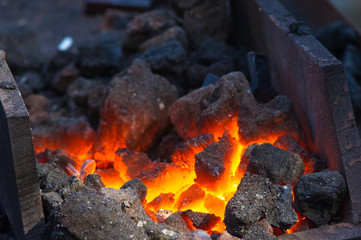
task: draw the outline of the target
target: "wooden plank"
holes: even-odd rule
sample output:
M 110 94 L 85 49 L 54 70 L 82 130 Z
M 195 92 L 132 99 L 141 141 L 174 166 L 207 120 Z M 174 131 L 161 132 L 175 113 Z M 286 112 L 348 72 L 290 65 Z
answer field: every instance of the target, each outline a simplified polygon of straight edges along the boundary
M 360 222 L 361 212 L 361 158 L 360 141 L 357 131 L 350 99 L 349 92 L 345 79 L 342 64 L 335 58 L 311 35 L 300 35 L 291 32 L 289 26 L 298 21 L 276 0 L 232 0 L 232 9 L 239 41 L 247 45 L 251 49 L 268 57 L 269 61 L 271 80 L 276 90 L 281 94 L 287 95 L 293 102 L 299 120 L 308 137 L 309 144 L 314 152 L 327 162 L 330 169 L 337 170 L 342 173 L 348 185 L 348 195 L 344 205 L 344 221 L 355 223 Z
M 0 50 L 0 153 L 0 182 L 0 195 L 1 203 L 8 217 L 12 229 L 17 239 L 41 239 L 41 234 L 44 224 L 43 220 L 44 218 L 40 194 L 40 190 L 36 170 L 35 158 L 32 139 L 29 116 L 16 84 L 5 60 L 5 52 Z

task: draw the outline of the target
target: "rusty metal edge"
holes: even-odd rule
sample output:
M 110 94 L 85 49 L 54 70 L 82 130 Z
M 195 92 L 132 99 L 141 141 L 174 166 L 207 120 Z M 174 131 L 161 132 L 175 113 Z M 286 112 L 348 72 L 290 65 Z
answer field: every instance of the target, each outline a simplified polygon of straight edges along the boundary
M 1 166 L 0 170 L 1 174 L 1 182 L 0 197 L 1 201 L 9 220 L 12 230 L 15 235 L 16 239 L 41 239 L 44 225 L 44 217 L 40 193 L 40 189 L 36 169 L 35 156 L 33 146 L 29 115 L 26 108 L 11 72 L 5 60 L 5 52 L 0 49 L 0 111 L 1 151 L 0 160 Z
M 289 25 L 298 21 L 276 0 L 232 0 L 231 4 L 238 38 L 239 42 L 245 44 L 251 49 L 259 52 L 267 56 L 269 60 L 271 79 L 274 86 L 279 93 L 286 95 L 293 101 L 296 113 L 308 137 L 312 150 L 328 163 L 328 167 L 333 170 L 337 170 L 343 174 L 348 186 L 348 196 L 344 206 L 342 220 L 356 224 L 360 221 L 361 213 L 361 160 L 360 140 L 357 131 L 349 94 L 343 71 L 343 65 L 334 57 L 311 35 L 300 35 L 290 32 Z

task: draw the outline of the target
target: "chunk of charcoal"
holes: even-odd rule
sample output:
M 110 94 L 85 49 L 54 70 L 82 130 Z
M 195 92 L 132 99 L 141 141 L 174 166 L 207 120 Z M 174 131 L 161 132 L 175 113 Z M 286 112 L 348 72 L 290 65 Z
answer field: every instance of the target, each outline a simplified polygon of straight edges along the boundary
M 145 200 L 147 193 L 147 188 L 143 182 L 139 179 L 132 179 L 124 184 L 121 188 L 121 189 L 130 188 L 134 190 L 138 195 L 140 199 L 141 203 L 142 202 Z
M 268 65 L 268 61 L 267 57 L 252 51 L 247 54 L 250 77 L 250 87 L 253 94 L 259 103 L 264 103 L 268 102 L 278 95 L 277 94 L 272 85 L 270 79 L 270 74 Z
M 243 239 L 246 240 L 252 240 L 256 239 L 261 240 L 274 240 L 275 238 L 273 235 L 273 230 L 271 226 L 267 221 L 267 220 L 264 219 L 259 222 L 258 222 L 253 225 L 252 226 L 244 236 Z
M 50 215 L 48 223 L 47 223 L 44 235 L 46 239 L 56 239 L 55 235 L 70 239 L 90 239 L 96 236 L 100 239 L 148 239 L 148 238 L 144 231 L 133 222 L 127 214 L 122 211 L 121 204 L 114 199 L 109 198 L 103 195 L 95 193 L 90 193 L 78 192 L 67 198 L 63 203 L 55 212 Z
M 188 223 L 182 216 L 181 212 L 177 212 L 172 214 L 163 221 L 163 223 L 181 232 L 187 232 L 191 231 L 191 226 L 188 226 L 192 223 Z
M 68 153 L 65 151 L 61 149 L 57 149 L 54 151 L 48 148 L 47 148 L 42 152 L 38 152 L 40 153 L 36 154 L 36 159 L 37 159 L 39 163 L 49 163 L 50 159 L 55 155 L 63 155 L 69 158 L 72 158 L 72 156 Z
M 101 114 L 101 119 L 94 145 L 96 152 L 95 159 L 107 159 L 112 162 L 106 154 L 110 152 L 114 152 L 121 147 L 126 147 L 141 151 L 147 151 L 169 126 L 168 109 L 171 104 L 177 99 L 177 89 L 164 78 L 158 75 L 153 74 L 143 61 L 138 59 L 124 72 L 117 75 L 112 79 L 110 91 L 104 103 Z M 106 144 L 110 142 L 113 144 Z
M 184 217 L 187 217 L 191 222 L 194 228 L 199 229 L 205 230 L 206 231 L 210 231 L 217 223 L 221 221 L 221 218 L 216 216 L 213 214 L 197 212 L 193 212 L 192 210 L 187 210 L 183 212 L 180 214 Z
M 28 71 L 18 79 L 17 80 L 18 85 L 20 86 L 25 84 L 30 87 L 31 91 L 38 92 L 44 88 L 45 86 L 45 82 L 40 74 L 34 71 Z
M 263 176 L 269 178 L 272 183 L 280 185 L 289 184 L 294 184 L 304 172 L 305 168 L 304 164 L 302 160 L 299 155 L 293 154 L 287 151 L 273 146 L 267 143 L 263 143 L 262 145 L 257 145 L 253 146 L 249 154 L 249 162 L 246 171 L 255 174 Z
M 164 224 L 157 223 L 148 217 L 141 203 L 138 195 L 133 190 L 129 188 L 123 189 L 102 188 L 97 192 L 115 201 L 121 206 L 121 211 L 127 214 L 131 221 L 136 224 L 137 228 L 136 229 L 140 231 L 144 231 L 148 235 L 149 239 L 164 239 L 168 240 L 173 239 L 177 239 L 178 231 L 175 230 Z
M 328 223 L 336 213 L 346 193 L 346 184 L 341 174 L 335 171 L 322 171 L 324 172 L 304 174 L 296 184 L 294 187 L 295 203 L 295 209 L 312 221 L 318 226 L 320 226 Z
M 201 4 L 193 7 L 185 12 L 184 17 L 184 23 L 185 29 L 193 45 L 197 47 L 200 45 L 204 38 L 208 37 L 212 37 L 223 41 L 227 39 L 229 31 L 229 27 L 230 19 L 229 12 L 227 8 L 227 1 L 223 0 L 216 1 L 205 1 Z
M 47 193 L 41 193 L 42 202 L 44 211 L 45 219 L 48 219 L 50 213 L 55 207 L 60 206 L 63 201 L 62 197 L 58 193 L 54 192 L 49 192 Z
M 184 49 L 180 43 L 176 40 L 171 41 L 167 42 L 163 45 L 154 47 L 147 50 L 141 55 L 138 57 L 148 63 L 153 72 L 158 73 L 164 73 L 168 72 L 175 73 L 181 73 L 185 68 L 186 53 Z
M 254 106 L 256 105 L 256 101 L 250 93 L 248 83 L 243 74 L 239 72 L 234 72 L 223 76 L 215 85 L 211 85 L 194 91 L 178 99 L 169 109 L 169 116 L 178 134 L 183 138 L 192 138 L 209 132 L 218 126 L 222 126 L 236 117 L 240 105 Z
M 30 94 L 24 101 L 27 108 L 29 112 L 31 125 L 33 128 L 46 122 L 46 121 L 49 117 L 49 115 L 51 103 L 49 99 L 43 95 L 37 94 Z
M 62 170 L 59 168 L 54 168 L 45 176 L 43 178 L 41 182 L 40 183 L 40 188 L 43 189 L 44 192 L 58 192 L 65 187 L 68 183 L 68 177 L 66 173 Z
M 76 65 L 79 69 L 81 75 L 85 77 L 108 76 L 112 76 L 119 71 L 124 63 L 125 59 L 121 45 L 121 40 L 118 35 L 107 33 L 103 33 L 92 38 L 88 40 L 83 44 L 79 48 L 79 52 L 78 57 L 76 61 Z
M 183 233 L 179 238 L 181 240 L 211 240 L 211 238 L 208 233 L 202 230 L 197 229 L 187 233 Z
M 58 73 L 57 73 L 52 81 L 52 88 L 61 93 L 65 93 L 69 85 L 77 79 L 79 74 L 78 69 L 75 67 L 73 63 L 71 64 L 70 64 L 64 68 Z
M 183 17 L 184 13 L 184 11 L 188 10 L 197 5 L 205 1 L 203 0 L 172 0 L 171 2 L 172 6 L 177 13 L 181 16 Z
M 142 53 L 143 52 L 148 49 L 158 46 L 161 46 L 170 41 L 175 40 L 179 42 L 185 50 L 186 49 L 188 48 L 188 42 L 187 35 L 183 28 L 182 28 L 178 26 L 174 26 L 166 30 L 162 33 L 147 40 L 140 45 L 139 49 Z
M 297 215 L 292 206 L 293 198 L 292 192 L 292 188 L 289 184 L 284 186 L 280 186 L 278 187 L 280 191 L 279 195 L 277 196 L 277 200 L 274 206 L 266 212 L 266 216 L 265 216 L 268 221 L 273 227 L 281 229 L 284 233 L 288 229 L 292 227 L 297 221 L 298 220 Z
M 167 29 L 178 25 L 178 19 L 171 11 L 158 9 L 141 14 L 135 17 L 132 21 L 128 23 L 126 31 L 126 36 L 123 45 L 124 49 L 135 51 L 137 51 L 140 45 L 141 44 L 148 39 L 161 33 Z
M 235 57 L 237 50 L 234 46 L 231 46 L 225 43 L 225 42 L 215 38 L 207 37 L 204 39 L 202 39 L 202 42 L 199 48 L 197 49 L 195 57 L 197 61 L 198 62 L 207 66 L 211 65 L 213 63 L 218 62 L 227 57 Z
M 196 202 L 196 201 L 204 198 L 206 194 L 204 190 L 196 184 L 192 184 L 188 189 L 181 193 L 175 205 L 179 211 L 180 210 L 187 209 L 190 204 Z
M 280 190 L 267 179 L 261 176 L 246 173 L 241 181 L 233 198 L 226 204 L 225 217 L 224 221 L 228 232 L 234 236 L 241 237 L 246 233 L 250 226 L 264 217 L 267 210 L 272 208 L 275 204 Z
M 175 200 L 175 198 L 174 200 L 175 194 L 173 193 L 161 193 L 160 195 L 155 198 L 150 202 L 146 205 L 148 206 L 155 209 L 160 209 L 161 206 L 165 208 L 171 208 Z
M 19 26 L 14 24 L 12 25 L 2 26 L 0 33 L 0 48 L 7 52 L 6 60 L 11 70 L 14 75 L 18 75 L 30 70 L 40 70 L 44 62 L 45 57 L 38 42 L 37 37 L 34 32 L 25 26 Z
M 38 175 L 39 180 L 41 180 L 46 176 L 47 176 L 48 173 L 55 168 L 58 167 L 55 163 L 50 164 L 44 163 L 36 163 L 37 177 Z
M 105 17 L 104 22 L 102 26 L 102 29 L 107 30 L 111 30 L 115 31 L 124 30 L 126 29 L 127 25 L 134 17 L 132 13 L 125 11 L 118 10 L 114 9 L 108 9 L 105 13 Z
M 71 177 L 68 177 L 67 182 L 67 183 L 63 188 L 58 191 L 62 197 L 64 199 L 74 193 L 78 191 L 90 192 L 95 190 L 86 187 L 84 183 L 76 176 L 75 175 Z
M 205 134 L 191 138 L 186 140 L 186 143 L 189 147 L 194 148 L 200 148 L 204 149 L 205 148 L 209 145 L 215 141 L 214 138 L 213 134 L 207 133 L 205 133 Z M 230 136 L 226 135 L 225 134 L 225 138 L 227 138 Z M 225 139 L 224 139 L 225 141 L 227 140 Z
M 145 182 L 150 181 L 158 176 L 161 171 L 165 169 L 167 163 L 154 163 L 149 159 L 145 153 L 139 152 L 125 148 L 121 149 L 118 149 L 116 152 L 117 157 L 114 166 L 115 170 L 121 173 L 125 171 L 121 168 L 124 168 L 124 163 L 127 168 L 126 174 L 128 174 L 132 178 L 138 178 Z M 120 163 L 122 160 L 123 164 Z
M 313 34 L 317 39 L 319 41 L 334 55 L 340 59 L 344 50 L 348 44 L 355 44 L 357 41 L 357 34 L 352 28 L 348 27 L 343 21 L 338 21 L 334 23 L 326 26 L 320 29 Z
M 96 190 L 98 190 L 103 187 L 105 187 L 104 183 L 103 183 L 99 174 L 93 173 L 94 174 L 90 174 L 85 177 L 84 182 L 85 185 Z
M 201 152 L 195 155 L 195 172 L 197 177 L 195 181 L 201 185 L 207 185 L 211 184 L 212 185 L 218 180 L 222 177 L 225 170 L 225 163 L 230 161 L 231 156 L 233 148 L 232 138 L 227 130 L 222 137 L 219 142 L 215 142 L 211 144 Z
M 276 147 L 286 150 L 294 154 L 298 154 L 304 162 L 305 164 L 305 173 L 316 172 L 318 172 L 326 168 L 326 163 L 320 159 L 314 154 L 310 152 L 299 144 L 296 139 L 288 135 L 283 135 L 282 137 L 281 135 L 273 145 Z
M 216 75 L 211 73 L 208 73 L 205 78 L 202 86 L 205 87 L 211 84 L 215 84 L 220 78 Z
M 251 141 L 255 141 L 258 139 L 266 138 L 271 135 L 289 135 L 304 142 L 305 138 L 304 134 L 297 120 L 291 101 L 285 96 L 280 95 L 269 102 L 265 104 L 260 104 L 255 107 L 255 106 L 244 104 L 240 105 L 238 117 L 239 135 L 240 141 L 247 143 Z
M 170 157 L 174 152 L 176 148 L 176 146 L 182 142 L 182 140 L 175 131 L 172 130 L 169 134 L 163 137 L 159 146 L 159 157 L 161 160 L 165 160 L 168 162 L 170 161 Z
M 91 157 L 89 153 L 91 149 L 94 140 L 95 132 L 90 126 L 86 118 L 84 117 L 55 117 L 55 116 L 48 119 L 45 123 L 35 127 L 32 130 L 34 141 L 34 147 L 37 149 L 47 149 L 45 148 L 55 149 L 60 148 L 68 152 L 74 156 L 78 156 Z

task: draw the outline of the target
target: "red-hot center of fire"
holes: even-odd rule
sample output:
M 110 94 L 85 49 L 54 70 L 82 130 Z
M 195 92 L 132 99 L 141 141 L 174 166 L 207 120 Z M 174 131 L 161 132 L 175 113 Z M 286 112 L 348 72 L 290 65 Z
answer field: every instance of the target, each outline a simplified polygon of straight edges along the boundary
M 103 116 L 99 128 L 108 130 L 97 134 L 96 142 L 102 141 L 99 148 L 94 147 L 94 140 L 87 139 L 83 136 L 73 137 L 67 146 L 58 146 L 57 142 L 45 141 L 34 138 L 36 152 L 44 151 L 46 147 L 51 149 L 62 148 L 75 157 L 78 172 L 83 164 L 83 172 L 92 173 L 94 169 L 93 163 L 84 166 L 84 162 L 90 159 L 95 159 L 98 168 L 95 172 L 102 176 L 102 180 L 107 187 L 120 188 L 125 182 L 135 178 L 140 178 L 147 187 L 147 196 L 143 204 L 150 216 L 156 221 L 155 213 L 163 208 L 174 212 L 190 209 L 194 211 L 214 214 L 219 218 L 208 231 L 222 232 L 225 228 L 223 221 L 226 204 L 233 196 L 244 174 L 244 170 L 240 165 L 242 155 L 250 144 L 274 143 L 281 135 L 290 135 L 297 138 L 297 129 L 293 134 L 283 123 L 288 121 L 283 112 L 272 105 L 261 105 L 257 103 L 249 91 L 248 85 L 243 75 L 234 73 L 225 76 L 216 84 L 203 88 L 192 94 L 197 95 L 194 104 L 198 105 L 203 118 L 189 124 L 178 124 L 175 128 L 183 141 L 174 148 L 170 157 L 171 162 L 151 161 L 143 151 L 145 146 L 133 146 L 131 129 L 143 126 L 134 126 L 127 128 L 123 126 L 119 127 L 119 118 L 109 115 Z M 257 118 L 261 114 L 267 114 L 276 119 L 270 120 L 274 126 L 260 122 L 260 126 L 253 127 L 257 130 L 257 136 L 243 138 L 243 124 L 248 128 L 247 117 Z M 128 72 L 128 78 L 132 76 L 133 72 L 148 71 L 142 63 L 133 63 Z M 221 158 L 219 165 L 209 165 L 201 160 L 208 157 Z M 113 92 L 110 92 L 105 103 L 105 108 L 119 107 L 119 103 L 109 102 Z M 159 97 L 158 106 L 167 117 L 167 104 Z M 224 104 L 221 107 L 206 115 L 204 109 L 209 109 L 215 104 Z M 143 135 L 143 144 L 147 145 L 147 138 L 154 140 L 154 136 Z M 179 116 L 193 122 L 195 117 L 188 116 L 184 111 L 185 116 Z M 204 149 L 212 150 L 217 156 L 208 156 Z M 125 82 L 117 82 L 113 81 L 113 87 L 120 87 Z M 279 124 L 283 125 L 278 130 L 270 129 Z M 306 162 L 306 172 L 312 171 Z M 248 115 L 243 120 L 241 114 Z M 173 115 L 181 114 L 184 109 Z

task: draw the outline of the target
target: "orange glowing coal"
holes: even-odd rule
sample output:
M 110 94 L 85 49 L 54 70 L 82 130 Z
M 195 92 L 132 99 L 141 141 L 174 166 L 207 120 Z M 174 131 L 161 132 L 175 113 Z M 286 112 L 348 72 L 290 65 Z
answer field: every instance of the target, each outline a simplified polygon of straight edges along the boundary
M 189 209 L 193 211 L 213 214 L 219 217 L 219 221 L 213 225 L 211 229 L 206 229 L 209 233 L 214 232 L 221 232 L 226 229 L 223 221 L 226 204 L 233 196 L 244 174 L 238 168 L 243 154 L 248 145 L 255 143 L 274 143 L 280 135 L 272 135 L 265 139 L 261 139 L 241 145 L 238 134 L 237 118 L 234 118 L 221 126 L 219 125 L 215 128 L 208 127 L 209 133 L 213 134 L 215 140 L 204 145 L 190 144 L 181 151 L 175 151 L 171 157 L 173 163 L 155 162 L 150 161 L 145 154 L 123 148 L 114 153 L 110 152 L 102 155 L 101 159 L 96 159 L 98 167 L 103 166 L 95 171 L 102 177 L 102 180 L 106 186 L 118 189 L 126 182 L 135 177 L 141 178 L 148 188 L 148 193 L 146 199 L 143 204 L 148 214 L 155 220 L 158 211 L 165 209 L 172 212 L 183 211 Z M 195 155 L 201 152 L 209 145 L 213 142 L 219 142 L 225 134 L 231 139 L 229 148 L 224 163 L 225 170 L 221 177 L 215 180 L 210 178 L 208 182 L 198 181 L 195 169 Z M 93 173 L 95 169 L 95 162 L 87 159 L 82 155 L 73 158 L 77 163 L 77 169 L 81 174 L 83 180 L 85 174 Z M 114 168 L 103 169 L 108 159 L 117 159 L 114 163 Z M 72 151 L 72 147 L 66 150 L 72 155 L 78 153 Z M 77 148 L 89 149 L 90 146 L 80 146 L 80 143 Z M 107 142 L 104 144 L 111 144 L 111 142 Z M 129 164 L 136 162 L 136 165 Z M 94 153 L 94 158 L 98 155 Z

